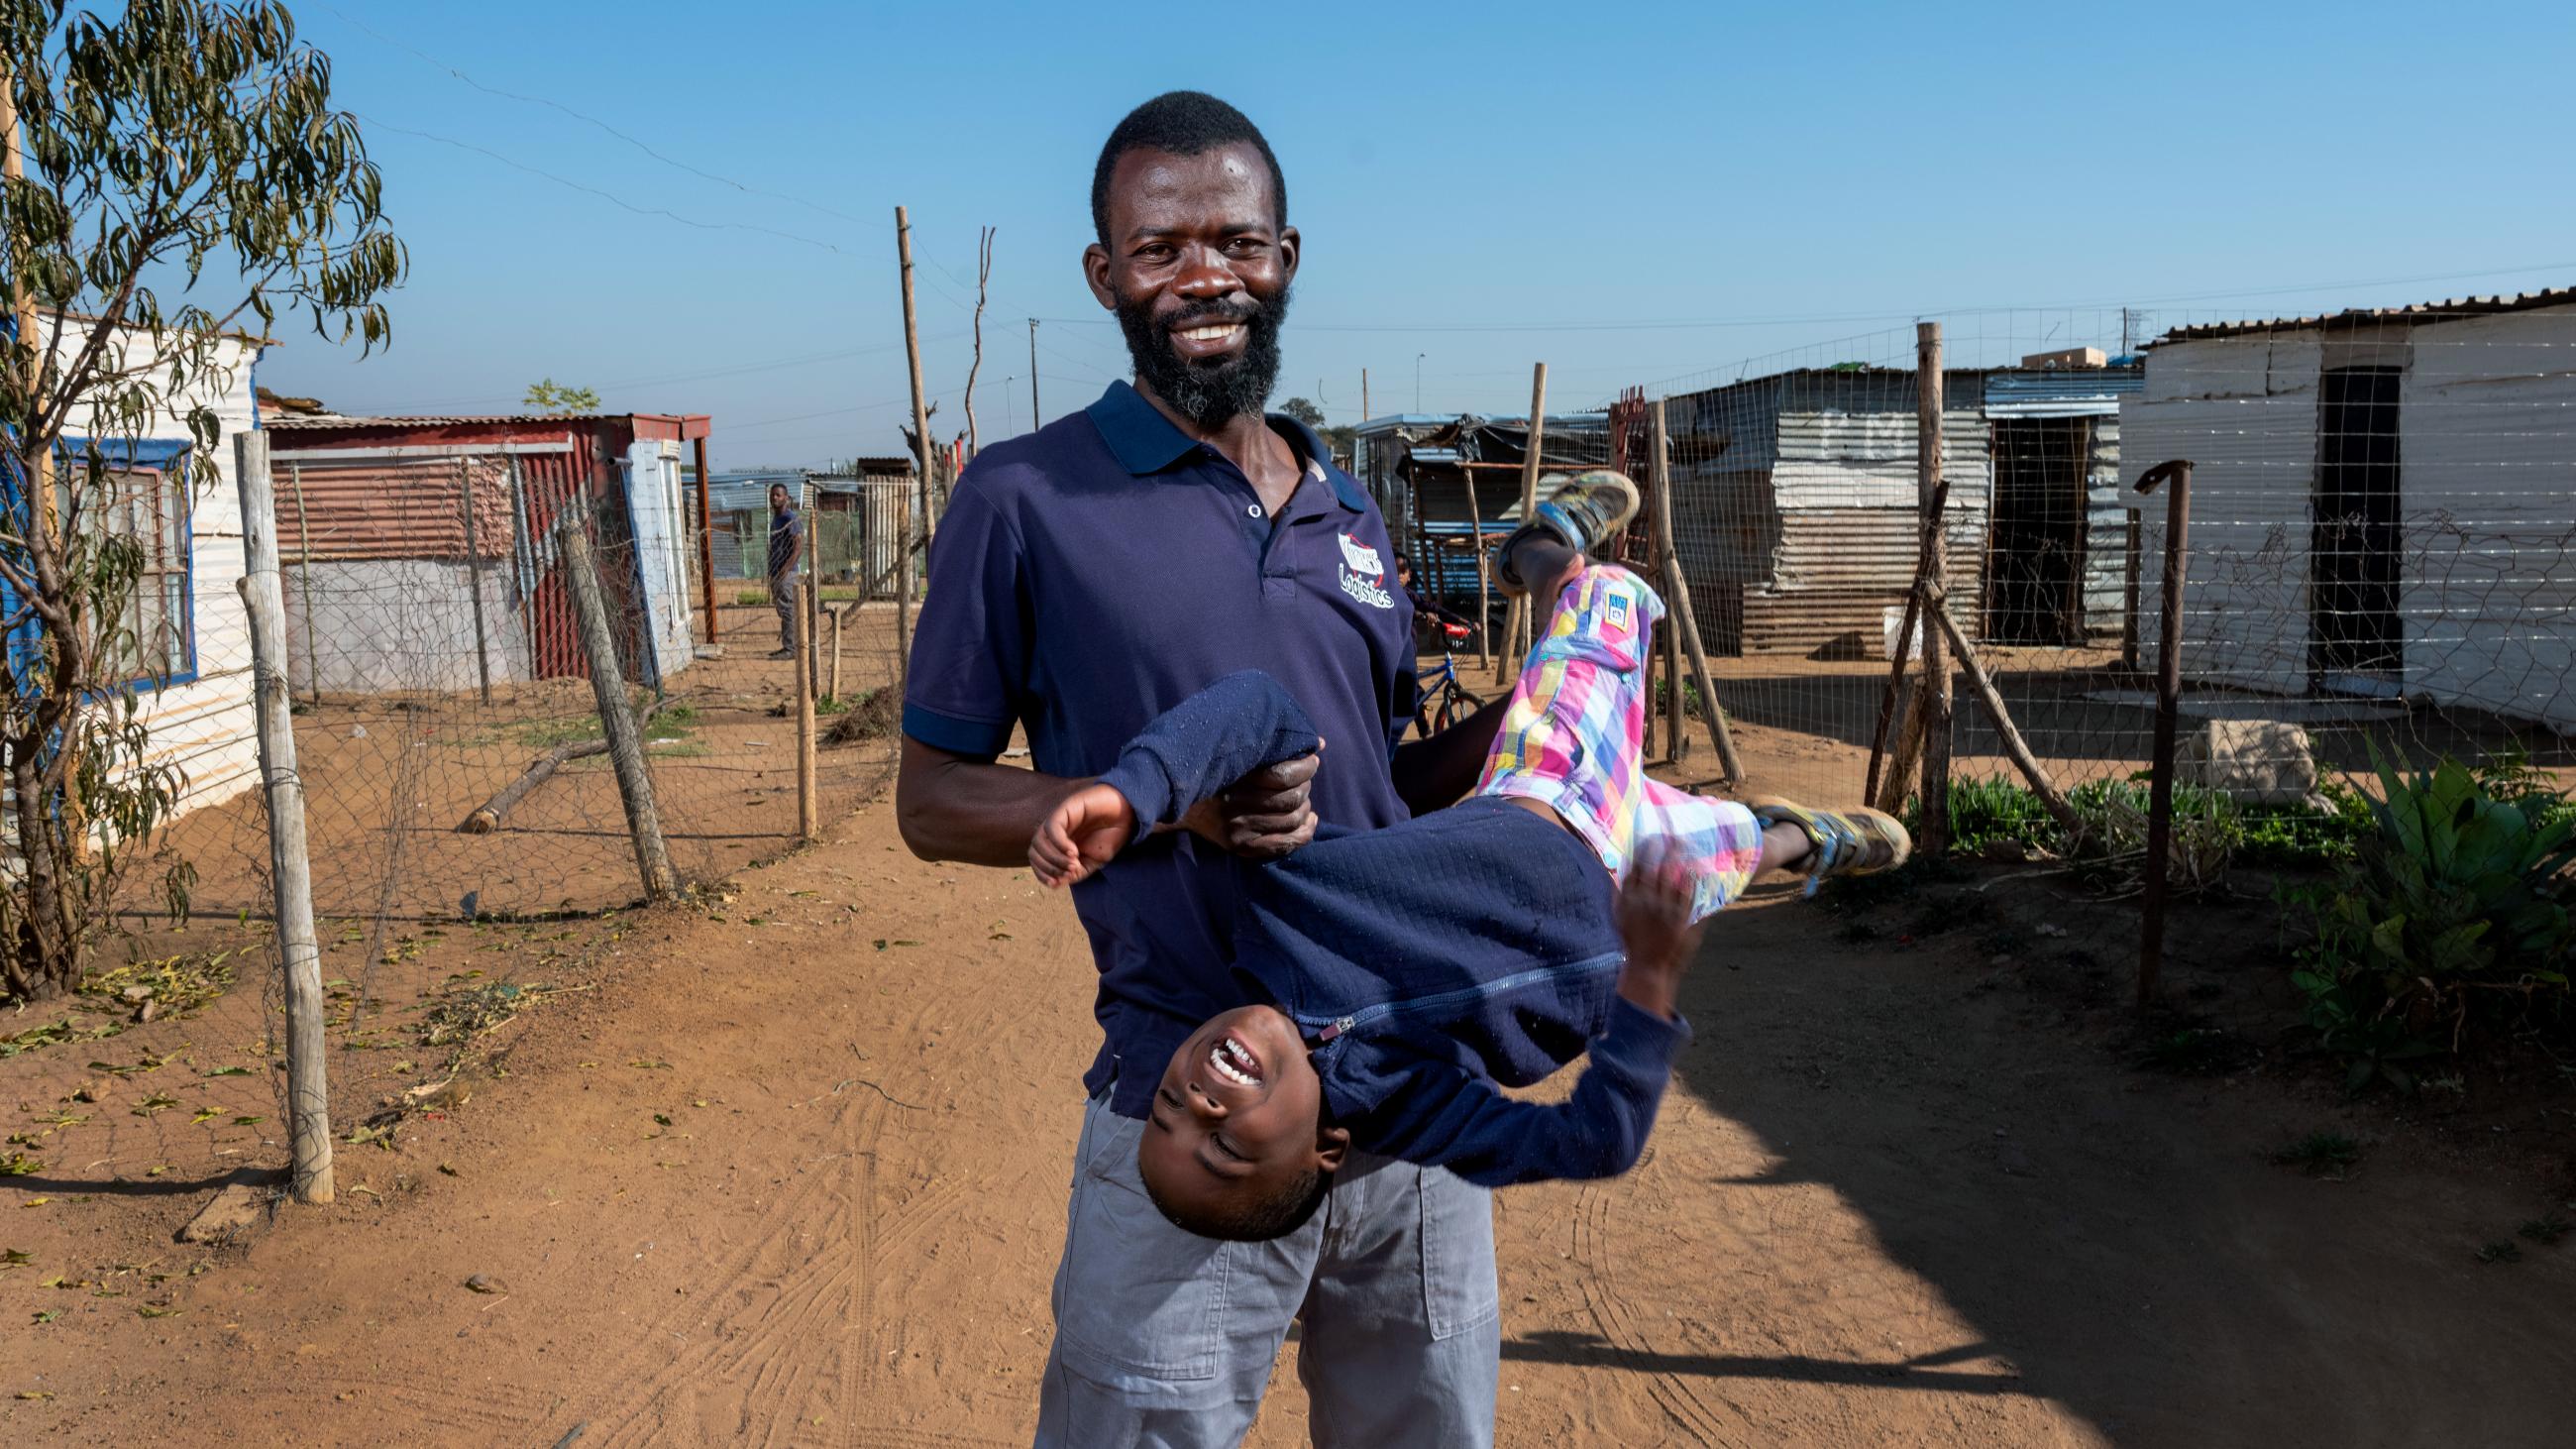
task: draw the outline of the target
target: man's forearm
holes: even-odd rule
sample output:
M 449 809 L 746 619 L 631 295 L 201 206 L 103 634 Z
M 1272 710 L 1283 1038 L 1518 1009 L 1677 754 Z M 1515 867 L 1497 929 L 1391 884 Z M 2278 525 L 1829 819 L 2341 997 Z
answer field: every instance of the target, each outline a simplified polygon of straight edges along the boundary
M 1471 789 L 1481 772 L 1510 702 L 1506 697 L 1489 704 L 1431 738 L 1407 743 L 1394 750 L 1390 766 L 1397 792 L 1414 814 L 1423 814 L 1455 803 Z
M 908 848 L 921 859 L 1003 867 L 1025 864 L 1036 827 L 1059 802 L 1090 781 L 1058 777 L 1015 767 L 981 762 L 940 751 L 908 738 L 903 740 L 896 801 L 899 830 Z

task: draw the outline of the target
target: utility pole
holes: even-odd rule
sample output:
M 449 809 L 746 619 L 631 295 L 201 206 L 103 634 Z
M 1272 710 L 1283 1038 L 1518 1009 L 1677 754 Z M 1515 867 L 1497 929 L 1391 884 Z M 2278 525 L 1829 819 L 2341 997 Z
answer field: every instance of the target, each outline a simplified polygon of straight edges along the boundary
M 1032 430 L 1036 430 L 1041 424 L 1037 367 L 1036 335 L 1039 321 L 1033 317 L 1028 319 L 1030 345 L 1032 408 Z
M 1371 417 L 1368 372 L 1364 366 L 1361 371 L 1362 422 L 1367 422 Z
M 1426 354 L 1418 352 L 1416 362 L 1415 412 L 1419 413 L 1421 409 L 1421 364 Z
M 913 493 L 916 489 L 925 506 L 929 496 L 933 443 L 927 429 L 927 409 L 920 358 L 909 240 L 908 212 L 900 205 L 896 212 L 906 347 L 908 356 L 911 405 L 914 426 L 916 479 L 913 489 L 908 489 L 898 513 L 897 642 L 898 649 L 897 682 L 908 681 L 910 618 L 914 585 Z

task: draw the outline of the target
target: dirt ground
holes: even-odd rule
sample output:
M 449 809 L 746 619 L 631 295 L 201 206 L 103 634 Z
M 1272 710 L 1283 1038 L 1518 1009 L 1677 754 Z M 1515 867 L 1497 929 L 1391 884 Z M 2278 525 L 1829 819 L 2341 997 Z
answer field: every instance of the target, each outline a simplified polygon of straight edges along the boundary
M 342 1120 L 437 1068 L 418 1031 L 432 1009 L 496 980 L 534 1002 L 478 1039 L 470 1100 L 402 1119 L 390 1138 L 340 1145 L 336 1204 L 290 1211 L 246 1246 L 187 1248 L 172 1238 L 232 1164 L 278 1162 L 275 1091 L 255 984 L 193 1016 L 0 1061 L 0 1111 L 43 1168 L 0 1181 L 1 1305 L 0 1432 L 14 1442 L 927 1445 L 1025 1442 L 1032 1424 L 1091 1020 L 1088 954 L 1070 908 L 1019 873 L 917 863 L 880 799 L 834 825 L 826 844 L 744 872 L 721 898 L 599 920 L 420 931 L 406 967 L 421 984 L 376 1030 L 367 1085 L 342 1089 Z M 2477 1253 L 2564 1202 L 2571 1119 L 2563 1092 L 2487 1113 L 2347 1102 L 2258 1039 L 2176 1076 L 2137 1069 L 2118 1007 L 2134 942 L 2133 906 L 2093 901 L 2066 879 L 2025 872 L 1910 892 L 1843 912 L 1772 889 L 1718 921 L 1687 990 L 1695 1033 L 1646 1161 L 1628 1178 L 1499 1194 L 1505 1444 L 2422 1445 L 2562 1443 L 2567 1343 L 2576 1340 L 2576 1240 L 2487 1263 Z M 2172 990 L 2218 1023 L 2259 1019 L 2279 976 L 2264 910 L 2220 902 L 2184 914 Z M 2318 1129 L 2358 1139 L 2359 1164 L 2319 1178 L 2271 1162 L 2275 1148 Z M 1303 1441 L 1291 1342 L 1252 1443 Z

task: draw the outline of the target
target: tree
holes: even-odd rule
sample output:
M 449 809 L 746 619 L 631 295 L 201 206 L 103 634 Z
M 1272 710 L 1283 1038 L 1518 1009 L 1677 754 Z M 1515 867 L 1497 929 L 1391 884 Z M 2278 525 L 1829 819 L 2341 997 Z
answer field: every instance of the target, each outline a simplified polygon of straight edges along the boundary
M 538 413 L 557 416 L 570 416 L 594 412 L 601 406 L 599 396 L 590 388 L 559 385 L 549 376 L 530 385 L 522 403 Z
M 1325 426 L 1326 419 L 1323 410 L 1313 402 L 1303 397 L 1291 397 L 1281 404 L 1280 413 L 1319 430 Z
M 151 852 L 187 781 L 154 751 L 142 701 L 164 686 L 136 661 L 155 658 L 133 623 L 146 554 L 106 506 L 157 488 L 176 510 L 215 486 L 222 427 L 201 388 L 227 382 L 228 331 L 304 318 L 326 342 L 362 341 L 362 355 L 390 338 L 381 296 L 403 279 L 407 257 L 381 216 L 381 181 L 350 115 L 330 109 L 328 58 L 296 41 L 290 14 L 273 0 L 127 0 L 111 14 L 68 13 L 64 0 L 0 0 L 0 125 L 7 157 L 0 230 L 13 321 L 0 360 L 0 607 L 12 643 L 0 697 L 0 744 L 12 793 L 5 883 L 0 883 L 0 996 L 43 997 L 75 984 L 90 949 L 115 926 L 118 890 L 148 861 L 168 908 L 183 915 L 193 875 L 186 863 Z M 187 435 L 157 475 L 134 472 L 137 444 Z

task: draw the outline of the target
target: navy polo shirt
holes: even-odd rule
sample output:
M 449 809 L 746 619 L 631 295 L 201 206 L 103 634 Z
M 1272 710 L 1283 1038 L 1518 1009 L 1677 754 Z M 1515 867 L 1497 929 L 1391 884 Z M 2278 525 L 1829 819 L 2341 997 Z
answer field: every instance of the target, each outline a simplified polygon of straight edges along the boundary
M 911 739 L 976 760 L 996 758 L 1017 725 L 1025 727 L 1037 770 L 1082 779 L 1109 770 L 1123 745 L 1155 717 L 1228 673 L 1260 669 L 1286 687 L 1326 741 L 1311 798 L 1322 821 L 1363 830 L 1409 818 L 1389 773 L 1390 752 L 1410 714 L 1413 686 L 1411 603 L 1393 578 L 1393 550 L 1374 504 L 1304 424 L 1272 416 L 1305 471 L 1281 516 L 1269 517 L 1245 474 L 1213 449 L 1187 437 L 1126 383 L 1114 383 L 1088 410 L 982 451 L 957 484 L 931 550 L 928 595 L 915 629 L 902 727 Z M 1247 1000 L 1230 967 L 1239 862 L 1182 831 L 1145 841 L 1072 893 L 1101 974 L 1095 1011 L 1106 1040 L 1084 1083 L 1124 1116 L 1144 1118 L 1169 1053 L 1206 1018 Z

